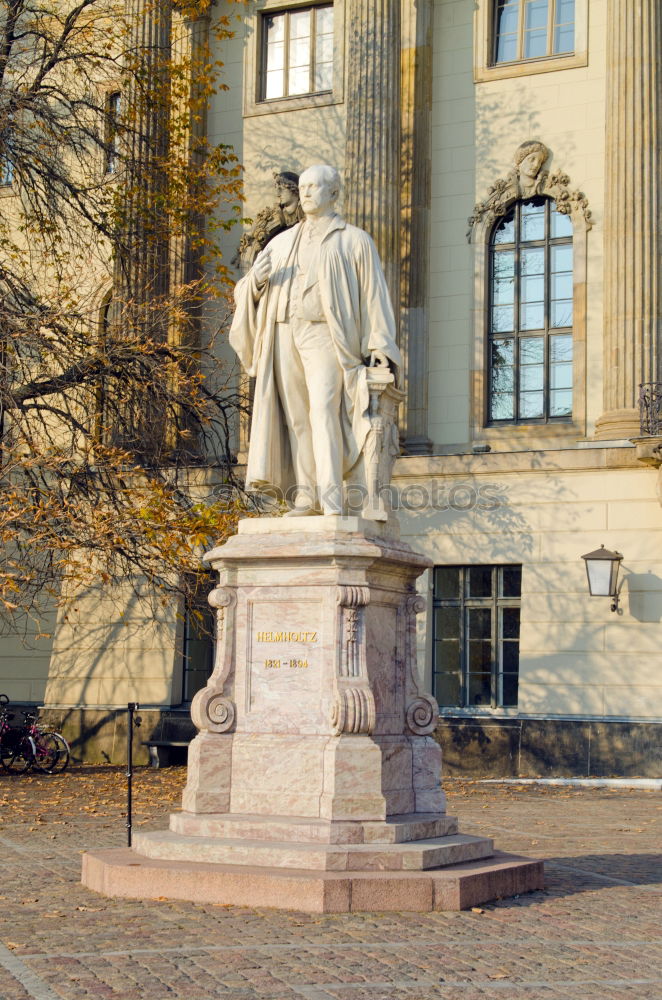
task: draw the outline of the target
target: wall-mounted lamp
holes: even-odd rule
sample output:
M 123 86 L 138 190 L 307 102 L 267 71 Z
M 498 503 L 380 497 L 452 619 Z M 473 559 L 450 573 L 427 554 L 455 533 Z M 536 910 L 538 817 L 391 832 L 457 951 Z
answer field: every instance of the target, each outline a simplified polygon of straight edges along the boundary
M 585 562 L 590 592 L 591 596 L 607 596 L 612 597 L 611 611 L 616 612 L 619 607 L 618 582 L 619 567 L 623 557 L 620 553 L 605 549 L 602 544 L 600 548 L 582 556 Z

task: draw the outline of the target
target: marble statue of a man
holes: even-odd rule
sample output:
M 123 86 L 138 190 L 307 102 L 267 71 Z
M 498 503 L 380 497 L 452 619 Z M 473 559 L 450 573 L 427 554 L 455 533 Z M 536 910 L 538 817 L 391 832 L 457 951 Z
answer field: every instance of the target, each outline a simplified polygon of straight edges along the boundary
M 298 181 L 304 220 L 271 240 L 235 288 L 236 308 L 229 339 L 249 375 L 256 377 L 255 396 L 247 469 L 247 489 L 274 490 L 291 502 L 290 515 L 342 513 L 342 485 L 358 462 L 370 427 L 367 366 L 396 369 L 402 362 L 395 341 L 395 321 L 383 273 L 373 240 L 366 232 L 345 222 L 334 210 L 340 187 L 339 171 L 325 164 L 307 168 Z

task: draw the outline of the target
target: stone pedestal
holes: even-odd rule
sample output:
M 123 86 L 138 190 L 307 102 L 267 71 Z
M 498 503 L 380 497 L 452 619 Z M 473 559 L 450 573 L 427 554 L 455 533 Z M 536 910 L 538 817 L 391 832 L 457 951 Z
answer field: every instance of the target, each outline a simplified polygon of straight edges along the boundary
M 266 518 L 241 521 L 238 534 L 207 556 L 220 578 L 209 600 L 219 613 L 216 664 L 208 685 L 193 701 L 192 718 L 201 731 L 190 746 L 188 779 L 181 812 L 172 816 L 169 831 L 137 834 L 133 852 L 98 852 L 84 856 L 83 881 L 91 888 L 120 896 L 163 895 L 215 902 L 268 905 L 316 910 L 453 908 L 542 886 L 542 863 L 495 855 L 491 839 L 459 834 L 456 819 L 447 815 L 440 782 L 441 750 L 431 735 L 437 721 L 437 703 L 419 689 L 415 651 L 415 620 L 424 605 L 414 583 L 430 562 L 398 539 L 397 522 L 323 516 L 303 518 Z

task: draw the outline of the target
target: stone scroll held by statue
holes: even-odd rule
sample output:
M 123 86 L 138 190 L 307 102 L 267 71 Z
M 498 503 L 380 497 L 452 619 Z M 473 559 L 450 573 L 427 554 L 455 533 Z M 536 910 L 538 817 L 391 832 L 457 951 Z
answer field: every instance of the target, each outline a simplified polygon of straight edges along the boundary
M 366 232 L 345 222 L 334 210 L 341 186 L 338 170 L 325 164 L 307 168 L 298 180 L 303 221 L 274 237 L 258 255 L 253 265 L 235 288 L 236 309 L 229 338 L 247 373 L 256 379 L 246 479 L 246 488 L 271 493 L 289 504 L 288 516 L 354 513 L 375 520 L 388 519 L 388 491 L 393 463 L 399 450 L 395 416 L 402 395 L 395 386 L 401 359 L 395 340 L 395 320 L 381 264 L 373 241 Z

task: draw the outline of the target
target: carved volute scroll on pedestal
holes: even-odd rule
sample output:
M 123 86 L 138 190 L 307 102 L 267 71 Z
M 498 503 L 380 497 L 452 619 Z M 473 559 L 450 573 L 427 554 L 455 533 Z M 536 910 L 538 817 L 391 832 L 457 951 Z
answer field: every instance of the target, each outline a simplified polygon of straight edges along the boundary
M 234 619 L 237 600 L 236 593 L 233 589 L 218 587 L 211 591 L 208 597 L 209 604 L 216 611 L 216 639 L 214 668 L 206 687 L 196 693 L 191 704 L 191 719 L 199 730 L 217 733 L 229 732 L 234 726 L 236 714 L 235 705 L 223 692 L 232 665 L 234 638 Z
M 495 181 L 484 200 L 476 204 L 468 222 L 467 241 L 472 242 L 477 225 L 490 230 L 497 219 L 505 215 L 515 200 L 546 196 L 555 200 L 557 212 L 571 216 L 574 222 L 580 222 L 588 230 L 592 229 L 593 221 L 586 196 L 578 190 L 571 190 L 571 181 L 568 175 L 559 170 L 550 172 L 543 169 L 551 151 L 541 142 L 532 139 L 521 144 L 515 152 L 513 170 L 505 177 Z
M 346 585 L 337 588 L 336 600 L 338 608 L 337 669 L 337 694 L 332 710 L 331 722 L 337 735 L 345 733 L 358 734 L 370 734 L 374 729 L 376 714 L 374 698 L 368 681 L 366 661 L 364 608 L 370 601 L 369 587 Z
M 436 727 L 439 714 L 438 704 L 433 697 L 420 691 L 417 667 L 416 644 L 416 616 L 426 610 L 426 600 L 421 594 L 408 595 L 403 603 L 405 664 L 407 699 L 406 722 L 408 729 L 413 733 L 420 736 L 432 734 Z

